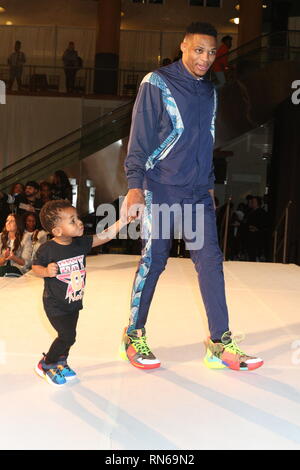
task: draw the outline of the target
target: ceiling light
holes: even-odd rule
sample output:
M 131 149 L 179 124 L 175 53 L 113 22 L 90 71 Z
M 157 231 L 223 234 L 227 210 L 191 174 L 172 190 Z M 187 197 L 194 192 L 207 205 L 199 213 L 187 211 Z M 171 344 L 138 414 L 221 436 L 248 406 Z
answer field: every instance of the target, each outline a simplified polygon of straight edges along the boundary
M 235 5 L 235 8 L 238 12 L 240 9 L 240 4 L 236 4 L 238 5 Z M 267 4 L 262 4 L 262 8 L 266 9 L 268 6 Z
M 6 11 L 5 8 L 4 8 L 0 6 L 0 13 L 2 13 Z
M 8 25 L 12 25 L 14 24 L 10 21 L 6 21 L 6 23 L 4 24 Z
M 238 17 L 234 18 L 232 18 L 229 20 L 230 22 L 235 24 L 238 25 L 240 21 L 240 18 Z

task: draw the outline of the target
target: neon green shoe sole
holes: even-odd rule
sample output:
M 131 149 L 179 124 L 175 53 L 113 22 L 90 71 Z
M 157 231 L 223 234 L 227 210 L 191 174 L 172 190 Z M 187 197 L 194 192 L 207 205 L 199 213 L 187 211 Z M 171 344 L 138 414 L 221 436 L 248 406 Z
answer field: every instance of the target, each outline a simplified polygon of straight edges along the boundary
M 211 369 L 223 369 L 228 367 L 219 359 L 215 356 L 208 350 L 205 357 L 203 361 L 206 367 L 210 368 Z

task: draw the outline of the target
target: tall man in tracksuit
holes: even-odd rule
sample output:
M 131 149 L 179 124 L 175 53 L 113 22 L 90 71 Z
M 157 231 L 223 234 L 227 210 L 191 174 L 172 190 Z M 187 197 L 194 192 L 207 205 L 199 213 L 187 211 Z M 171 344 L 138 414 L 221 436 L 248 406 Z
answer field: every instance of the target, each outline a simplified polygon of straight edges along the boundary
M 159 205 L 180 207 L 182 217 L 192 231 L 201 232 L 204 244 L 194 240 L 183 231 L 183 237 L 188 245 L 199 279 L 199 284 L 207 315 L 211 335 L 207 343 L 206 366 L 213 368 L 229 368 L 237 370 L 250 370 L 262 366 L 263 360 L 247 355 L 238 348 L 229 330 L 222 261 L 223 257 L 218 244 L 213 197 L 214 177 L 212 157 L 213 152 L 217 98 L 215 89 L 205 76 L 215 59 L 217 43 L 217 33 L 214 27 L 206 23 L 192 23 L 187 29 L 181 48 L 183 55 L 181 60 L 147 75 L 142 81 L 134 107 L 127 157 L 125 165 L 129 191 L 122 207 L 122 216 L 132 220 L 142 215 L 143 250 L 133 286 L 129 325 L 124 332 L 121 350 L 121 355 L 135 366 L 144 369 L 159 368 L 160 362 L 151 351 L 146 341 L 145 328 L 148 312 L 158 279 L 168 259 L 177 218 L 175 214 L 171 217 L 170 228 L 171 236 L 166 237 L 160 214 L 154 209 Z M 201 206 L 204 214 L 204 224 L 198 217 Z

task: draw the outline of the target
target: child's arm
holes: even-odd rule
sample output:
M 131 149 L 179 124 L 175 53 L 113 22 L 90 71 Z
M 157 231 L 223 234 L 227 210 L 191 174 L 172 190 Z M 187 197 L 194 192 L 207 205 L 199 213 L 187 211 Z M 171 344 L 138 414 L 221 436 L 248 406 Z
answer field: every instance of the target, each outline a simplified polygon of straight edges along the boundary
M 33 272 L 38 276 L 43 278 L 48 277 L 56 277 L 56 275 L 58 271 L 58 267 L 56 263 L 51 263 L 46 267 L 39 265 L 33 265 L 32 268 Z
M 93 235 L 93 242 L 92 247 L 95 247 L 106 243 L 113 239 L 116 235 L 123 227 L 127 225 L 128 221 L 122 221 L 121 219 L 117 221 L 117 222 L 98 234 Z

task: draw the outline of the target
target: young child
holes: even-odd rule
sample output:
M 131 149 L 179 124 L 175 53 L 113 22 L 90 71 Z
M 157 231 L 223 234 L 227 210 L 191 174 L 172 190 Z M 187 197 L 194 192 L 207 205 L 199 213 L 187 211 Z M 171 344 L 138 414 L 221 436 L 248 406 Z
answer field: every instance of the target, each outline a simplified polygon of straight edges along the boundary
M 41 224 L 46 231 L 55 235 L 53 239 L 43 244 L 38 250 L 33 261 L 32 270 L 40 277 L 44 278 L 44 284 L 43 303 L 46 314 L 51 324 L 59 335 L 52 344 L 47 354 L 40 360 L 35 369 L 36 373 L 47 380 L 51 384 L 57 387 L 63 386 L 67 381 L 75 378 L 76 374 L 69 366 L 67 362 L 70 348 L 75 342 L 76 334 L 76 328 L 79 312 L 82 308 L 82 300 L 84 292 L 86 275 L 85 266 L 86 255 L 90 252 L 91 248 L 106 243 L 114 237 L 126 223 L 118 221 L 99 235 L 83 236 L 83 225 L 77 214 L 76 210 L 68 200 L 54 200 L 46 203 L 43 207 L 40 214 Z

